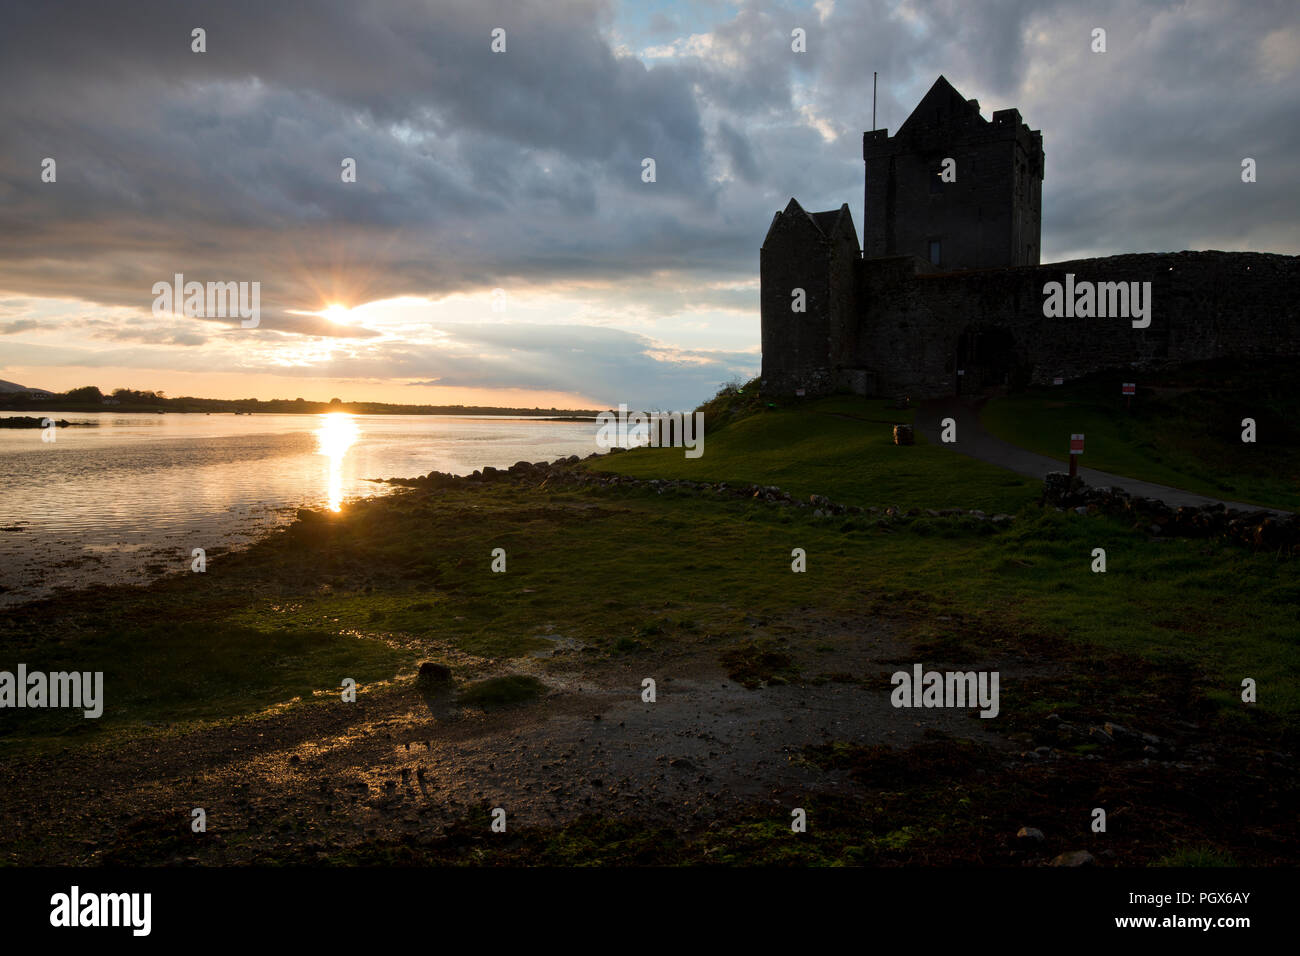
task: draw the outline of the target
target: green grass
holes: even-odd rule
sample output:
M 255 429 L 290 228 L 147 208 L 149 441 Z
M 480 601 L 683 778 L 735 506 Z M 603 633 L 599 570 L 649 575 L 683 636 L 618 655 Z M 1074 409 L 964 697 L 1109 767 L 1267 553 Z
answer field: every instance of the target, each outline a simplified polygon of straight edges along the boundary
M 274 632 L 304 628 L 328 629 L 337 632 L 393 633 L 446 638 L 446 615 L 438 612 L 446 597 L 407 589 L 365 591 L 346 590 L 321 596 L 313 595 L 289 602 L 276 600 L 251 605 L 233 616 L 233 621 Z M 518 656 L 550 646 L 546 640 L 524 634 L 485 634 L 480 632 L 456 635 L 450 639 L 460 649 L 468 653 L 489 658 Z
M 961 507 L 996 512 L 1014 512 L 1040 494 L 1040 483 L 984 463 L 960 458 L 944 448 L 928 445 L 919 434 L 915 446 L 894 446 L 891 425 L 912 422 L 912 411 L 895 411 L 889 402 L 852 397 L 834 397 L 778 409 L 765 409 L 713 433 L 706 427 L 702 457 L 687 459 L 682 448 L 638 449 L 600 460 L 599 470 L 637 476 L 776 485 L 802 498 L 817 493 L 843 504 L 932 508 Z
M 830 617 L 885 610 L 913 615 L 918 636 L 953 642 L 959 628 L 937 621 L 938 616 L 981 621 L 987 626 L 1193 667 L 1216 692 L 1224 710 L 1250 720 L 1234 691 L 1246 675 L 1267 689 L 1250 713 L 1292 715 L 1300 711 L 1296 680 L 1300 574 L 1294 562 L 1189 539 L 1151 541 L 1115 520 L 1028 509 L 1005 531 L 995 531 L 988 523 L 920 518 L 879 530 L 871 519 L 816 520 L 805 510 L 693 496 L 661 496 L 649 491 L 573 491 L 541 495 L 496 487 L 445 492 L 433 507 L 417 494 L 361 507 L 362 514 L 342 519 L 332 547 L 341 577 L 353 578 L 376 566 L 370 547 L 393 548 L 418 566 L 425 553 L 444 558 L 435 575 L 434 612 L 421 618 L 422 633 L 464 647 L 560 632 L 604 652 L 670 647 L 677 642 L 741 643 L 753 638 L 750 613 L 800 622 L 810 608 Z M 499 545 L 509 549 L 509 574 L 488 573 L 491 549 Z M 790 552 L 796 546 L 808 551 L 808 571 L 792 574 Z M 1094 547 L 1107 549 L 1107 574 L 1090 572 Z M 410 602 L 430 583 L 420 576 L 388 585 L 411 587 Z M 364 512 L 403 514 L 393 525 Z
M 538 680 L 530 676 L 517 674 L 491 678 L 467 685 L 458 696 L 458 702 L 463 705 L 488 709 L 492 709 L 524 703 L 544 694 L 547 687 Z
M 1209 868 L 1238 867 L 1238 863 L 1231 855 L 1208 848 L 1184 848 L 1171 853 L 1150 865 L 1157 867 L 1188 867 Z
M 67 743 L 119 732 L 136 732 L 148 725 L 164 725 L 249 715 L 275 704 L 323 692 L 342 694 L 341 681 L 348 676 L 361 685 L 393 676 L 403 656 L 382 643 L 313 630 L 288 630 L 271 633 L 226 623 L 191 623 L 181 626 L 107 628 L 70 643 L 6 646 L 2 669 L 12 671 L 21 660 L 32 671 L 103 671 L 103 716 L 87 720 L 81 710 L 52 709 L 0 710 L 0 739 Z
M 1087 443 L 1079 464 L 1118 475 L 1168 485 L 1212 497 L 1300 511 L 1300 432 L 1295 425 L 1300 409 L 1294 400 L 1272 395 L 1175 385 L 1144 389 L 1128 412 L 1119 393 L 1119 376 L 1116 380 L 1032 390 L 1028 393 L 993 399 L 983 409 L 981 420 L 991 434 L 1032 451 L 1064 459 L 1071 433 L 1084 433 Z M 1241 421 L 1248 416 L 1257 419 L 1257 442 L 1241 442 Z

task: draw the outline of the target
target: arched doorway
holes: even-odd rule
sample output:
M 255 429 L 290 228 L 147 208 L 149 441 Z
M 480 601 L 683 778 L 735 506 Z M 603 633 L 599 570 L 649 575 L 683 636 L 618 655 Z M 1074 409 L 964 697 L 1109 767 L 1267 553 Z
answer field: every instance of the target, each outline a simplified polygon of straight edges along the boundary
M 970 325 L 962 332 L 957 342 L 955 354 L 955 369 L 963 373 L 956 375 L 956 394 L 971 397 L 983 394 L 993 389 L 1013 387 L 1017 382 L 1017 371 L 1020 365 L 1015 338 L 1009 330 L 1001 326 Z

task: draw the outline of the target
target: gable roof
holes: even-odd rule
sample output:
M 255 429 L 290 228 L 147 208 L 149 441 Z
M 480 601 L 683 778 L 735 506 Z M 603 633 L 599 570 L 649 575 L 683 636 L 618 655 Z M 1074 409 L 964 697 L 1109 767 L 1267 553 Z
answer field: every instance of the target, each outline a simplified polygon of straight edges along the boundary
M 825 235 L 830 236 L 832 233 L 839 217 L 843 211 L 843 207 L 839 209 L 825 211 L 809 213 L 814 223 Z
M 808 212 L 792 197 L 784 210 L 775 213 L 766 237 L 770 237 L 777 224 L 786 216 L 794 216 L 811 224 L 819 234 L 827 238 L 832 237 L 840 227 L 841 218 L 847 219 L 846 225 L 849 233 L 857 244 L 857 234 L 852 222 L 851 213 L 847 204 L 843 204 L 837 209 L 818 212 Z M 765 236 L 764 245 L 768 242 Z
M 980 114 L 976 101 L 967 101 L 949 82 L 944 76 L 940 75 L 932 86 L 898 130 L 896 136 L 910 133 L 921 127 L 942 126 L 965 127 L 987 122 Z

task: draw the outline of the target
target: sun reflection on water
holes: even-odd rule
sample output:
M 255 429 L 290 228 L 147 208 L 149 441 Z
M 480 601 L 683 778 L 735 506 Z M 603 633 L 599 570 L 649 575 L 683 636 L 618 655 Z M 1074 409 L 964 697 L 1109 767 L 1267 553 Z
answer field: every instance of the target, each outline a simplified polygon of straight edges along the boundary
M 321 425 L 315 432 L 318 444 L 317 453 L 326 456 L 329 460 L 328 485 L 328 505 L 331 511 L 337 512 L 341 511 L 342 495 L 342 462 L 347 451 L 355 442 L 359 434 L 359 429 L 352 415 L 343 412 L 321 414 Z

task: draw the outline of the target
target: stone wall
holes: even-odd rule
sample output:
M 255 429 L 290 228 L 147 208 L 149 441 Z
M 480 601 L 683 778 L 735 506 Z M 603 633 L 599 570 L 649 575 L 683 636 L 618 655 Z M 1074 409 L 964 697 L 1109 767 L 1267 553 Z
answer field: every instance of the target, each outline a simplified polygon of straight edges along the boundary
M 1200 507 L 1172 507 L 1158 500 L 1130 495 L 1121 488 L 1091 487 L 1076 476 L 1072 478 L 1065 473 L 1053 472 L 1045 477 L 1042 504 L 1059 510 L 1072 509 L 1080 514 L 1107 514 L 1132 522 L 1133 526 L 1154 536 L 1206 538 L 1285 556 L 1300 556 L 1300 515 L 1259 509 L 1248 511 L 1229 509 L 1224 504 L 1213 504 Z
M 879 394 L 908 394 L 915 398 L 947 396 L 956 392 L 958 344 L 965 332 L 996 331 L 987 341 L 1005 340 L 1025 381 L 1047 385 L 1055 375 L 1069 379 L 1105 369 L 1143 369 L 1223 357 L 1246 359 L 1300 354 L 1300 320 L 1295 298 L 1300 287 L 1300 257 L 1213 251 L 1125 255 L 1020 268 L 939 273 L 910 256 L 863 262 L 862 310 L 856 349 L 838 364 L 868 371 Z M 1043 313 L 1045 283 L 1063 281 L 1070 272 L 1077 282 L 1151 282 L 1151 323 L 1147 329 L 1134 328 L 1129 318 L 1046 318 Z

